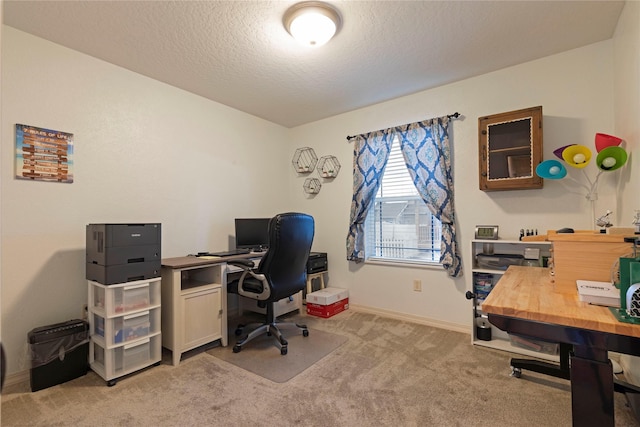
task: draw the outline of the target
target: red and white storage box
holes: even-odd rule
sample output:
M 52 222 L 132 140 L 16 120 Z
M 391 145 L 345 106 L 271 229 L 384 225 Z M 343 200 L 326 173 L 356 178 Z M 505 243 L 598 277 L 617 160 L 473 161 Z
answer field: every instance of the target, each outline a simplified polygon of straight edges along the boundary
M 329 287 L 310 293 L 306 295 L 306 306 L 307 314 L 325 318 L 331 317 L 347 309 L 349 305 L 348 290 L 339 288 Z

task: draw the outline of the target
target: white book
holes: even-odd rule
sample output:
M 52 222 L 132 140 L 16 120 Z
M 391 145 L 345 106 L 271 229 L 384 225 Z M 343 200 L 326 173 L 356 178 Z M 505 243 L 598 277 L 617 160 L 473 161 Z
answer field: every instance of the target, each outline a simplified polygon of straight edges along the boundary
M 620 307 L 620 291 L 612 282 L 605 282 L 581 280 L 577 280 L 577 287 L 580 301 L 587 302 L 591 304 L 615 307 Z

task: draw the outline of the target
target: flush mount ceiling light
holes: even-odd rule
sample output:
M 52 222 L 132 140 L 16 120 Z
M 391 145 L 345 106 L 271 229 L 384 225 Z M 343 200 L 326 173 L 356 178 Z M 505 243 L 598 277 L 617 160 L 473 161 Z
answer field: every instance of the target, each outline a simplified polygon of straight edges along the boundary
M 283 22 L 284 26 L 294 39 L 304 46 L 315 47 L 321 46 L 327 43 L 335 34 L 339 30 L 341 23 L 341 17 L 337 10 L 328 4 L 322 2 L 310 1 L 295 4 L 286 11 L 283 18 Z

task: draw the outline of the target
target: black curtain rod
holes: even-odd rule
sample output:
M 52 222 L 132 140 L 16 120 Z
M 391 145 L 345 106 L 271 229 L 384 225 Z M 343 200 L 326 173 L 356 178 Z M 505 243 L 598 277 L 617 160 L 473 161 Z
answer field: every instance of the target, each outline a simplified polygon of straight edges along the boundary
M 446 116 L 450 119 L 457 119 L 460 115 L 460 113 L 456 112 L 454 113 Z M 346 137 L 347 141 L 351 141 L 350 140 L 358 137 L 360 135 L 356 135 L 352 136 L 348 136 Z

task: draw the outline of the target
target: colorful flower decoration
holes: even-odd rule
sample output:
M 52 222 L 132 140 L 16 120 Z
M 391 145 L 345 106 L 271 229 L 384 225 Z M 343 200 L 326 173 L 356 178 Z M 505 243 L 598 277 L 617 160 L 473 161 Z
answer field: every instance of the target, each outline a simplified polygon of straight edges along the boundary
M 602 172 L 607 172 L 616 170 L 623 166 L 627 161 L 628 156 L 626 151 L 619 146 L 623 140 L 618 137 L 601 133 L 596 133 L 595 138 L 595 145 L 597 154 L 595 162 L 599 170 L 595 180 L 591 180 L 585 175 L 588 182 L 589 186 L 577 182 L 588 190 L 586 198 L 593 201 L 597 199 L 596 189 L 599 177 Z M 557 149 L 553 152 L 555 156 L 564 161 L 564 164 L 554 159 L 541 162 L 536 168 L 536 174 L 542 178 L 559 180 L 567 177 L 567 170 L 565 164 L 577 169 L 582 169 L 584 174 L 584 169 L 591 161 L 593 156 L 591 151 L 587 146 L 576 144 L 570 144 Z

